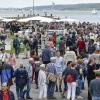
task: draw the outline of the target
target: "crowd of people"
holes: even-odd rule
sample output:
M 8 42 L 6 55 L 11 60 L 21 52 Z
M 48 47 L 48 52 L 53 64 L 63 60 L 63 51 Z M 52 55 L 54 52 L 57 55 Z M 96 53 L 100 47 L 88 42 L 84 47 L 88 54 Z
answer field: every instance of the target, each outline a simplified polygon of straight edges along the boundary
M 67 23 L 54 23 L 39 25 L 39 23 L 35 23 L 35 28 L 33 29 L 28 33 L 23 32 L 23 37 L 20 38 L 20 34 L 15 34 L 12 44 L 13 49 L 14 47 L 15 53 L 12 53 L 8 54 L 5 49 L 1 49 L 0 54 L 0 68 L 1 84 L 2 88 L 0 92 L 0 100 L 15 100 L 14 94 L 10 89 L 11 86 L 14 85 L 16 86 L 16 93 L 18 100 L 33 99 L 30 94 L 32 87 L 32 83 L 33 85 L 35 81 L 36 89 L 40 90 L 38 92 L 38 99 L 41 100 L 49 100 L 57 99 L 55 92 L 59 92 L 61 95 L 62 99 L 65 98 L 68 100 L 86 99 L 87 98 L 81 96 L 82 90 L 85 90 L 87 86 L 88 88 L 88 100 L 100 100 L 100 84 L 99 86 L 100 80 L 100 26 L 99 24 L 95 24 L 87 23 L 83 22 L 85 23 L 80 23 L 76 24 L 76 23 L 71 24 Z M 28 60 L 27 65 L 24 65 L 24 62 L 20 63 L 20 66 L 17 65 L 17 61 L 20 57 L 22 46 L 23 48 L 24 56 L 22 59 L 26 61 L 27 58 Z M 63 29 L 65 33 L 61 34 L 54 32 L 52 35 L 47 32 L 48 29 Z M 41 45 L 45 45 L 43 49 Z M 42 36 L 44 36 L 44 40 L 43 38 Z

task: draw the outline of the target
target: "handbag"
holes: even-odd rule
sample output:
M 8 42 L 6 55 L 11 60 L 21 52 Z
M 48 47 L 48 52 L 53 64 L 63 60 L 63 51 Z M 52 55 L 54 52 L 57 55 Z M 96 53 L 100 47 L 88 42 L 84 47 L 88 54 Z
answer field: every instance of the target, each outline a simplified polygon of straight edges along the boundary
M 54 73 L 49 73 L 48 76 L 48 80 L 54 82 L 56 82 L 57 79 L 56 75 L 52 74 Z

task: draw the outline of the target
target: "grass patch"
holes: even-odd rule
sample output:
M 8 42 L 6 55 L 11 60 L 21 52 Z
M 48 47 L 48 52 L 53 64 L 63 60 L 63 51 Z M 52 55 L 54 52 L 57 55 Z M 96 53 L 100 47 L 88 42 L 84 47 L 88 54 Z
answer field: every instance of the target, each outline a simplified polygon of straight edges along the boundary
M 15 53 L 15 51 L 13 47 L 12 46 L 11 50 L 5 50 L 6 53 Z

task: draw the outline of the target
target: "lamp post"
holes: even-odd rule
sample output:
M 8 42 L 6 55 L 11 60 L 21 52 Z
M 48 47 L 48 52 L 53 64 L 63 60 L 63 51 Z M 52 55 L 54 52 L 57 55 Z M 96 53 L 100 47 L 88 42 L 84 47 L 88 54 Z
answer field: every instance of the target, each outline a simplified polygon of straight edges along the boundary
M 35 9 L 34 4 L 34 0 L 33 1 L 33 16 L 35 14 L 34 11 Z

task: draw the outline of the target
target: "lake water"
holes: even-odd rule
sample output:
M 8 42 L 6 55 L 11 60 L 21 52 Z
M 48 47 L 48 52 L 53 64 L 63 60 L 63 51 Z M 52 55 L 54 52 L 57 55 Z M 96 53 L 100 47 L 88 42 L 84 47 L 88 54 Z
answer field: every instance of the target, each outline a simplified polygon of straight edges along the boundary
M 59 18 L 65 18 L 65 17 L 77 19 L 81 21 L 86 21 L 93 22 L 97 23 L 98 21 L 100 24 L 100 11 L 98 11 L 98 13 L 93 15 L 91 12 L 93 11 L 59 11 L 55 10 L 57 11 L 51 10 L 47 11 L 46 10 L 45 12 L 47 12 L 49 16 L 52 12 L 53 16 L 61 17 Z M 13 11 L 14 10 L 10 11 L 1 10 L 3 11 L 1 11 L 0 9 L 0 17 L 16 17 L 17 15 L 22 16 L 24 14 L 28 15 L 29 13 L 30 15 L 31 11 L 17 11 L 19 10 Z M 40 14 L 42 17 L 44 14 L 44 11 L 42 11 L 39 11 L 35 10 L 35 14 Z

